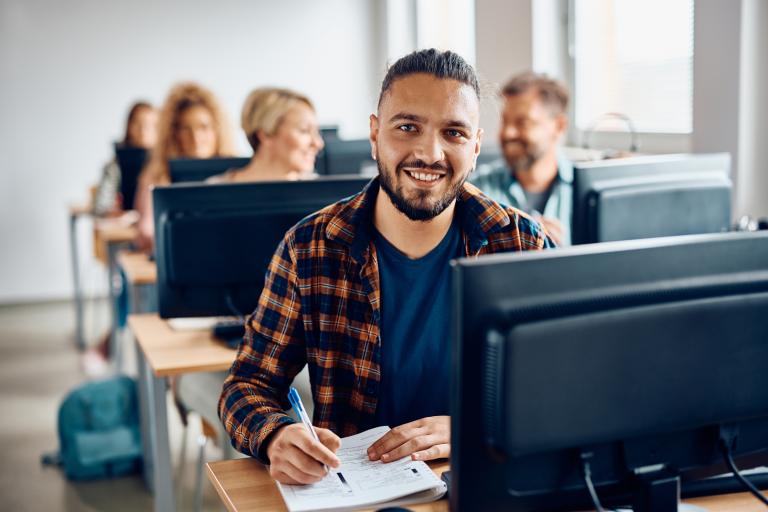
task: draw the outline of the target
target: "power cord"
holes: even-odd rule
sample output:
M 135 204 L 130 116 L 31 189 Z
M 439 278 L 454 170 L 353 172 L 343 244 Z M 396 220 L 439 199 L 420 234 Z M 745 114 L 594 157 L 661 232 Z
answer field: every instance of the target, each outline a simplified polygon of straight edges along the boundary
M 228 291 L 225 296 L 225 301 L 227 306 L 232 314 L 237 317 L 241 319 L 242 323 L 244 324 L 246 319 L 244 314 L 236 307 L 232 298 L 232 294 Z
M 596 510 L 596 512 L 605 512 L 605 510 L 601 504 L 592 480 L 591 473 L 591 467 L 589 461 L 593 456 L 592 452 L 581 452 L 582 467 L 584 480 L 590 495 L 591 499 Z
M 731 446 L 735 439 L 735 435 L 721 434 L 720 447 L 725 462 L 734 476 L 742 485 L 745 489 L 756 497 L 760 501 L 768 507 L 768 498 L 764 495 L 748 480 L 744 477 L 736 466 L 731 453 Z

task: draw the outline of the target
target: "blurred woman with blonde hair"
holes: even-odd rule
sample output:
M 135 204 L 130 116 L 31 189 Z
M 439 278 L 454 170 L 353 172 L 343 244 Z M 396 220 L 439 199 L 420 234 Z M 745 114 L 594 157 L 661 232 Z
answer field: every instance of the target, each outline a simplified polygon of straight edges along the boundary
M 254 181 L 307 179 L 314 176 L 315 161 L 324 144 L 319 132 L 314 106 L 306 96 L 287 89 L 270 87 L 254 89 L 246 98 L 241 115 L 241 126 L 255 154 L 247 166 L 211 178 L 210 182 L 249 182 Z
M 170 183 L 168 161 L 177 158 L 209 158 L 235 155 L 231 128 L 219 103 L 211 91 L 195 83 L 187 82 L 178 84 L 172 88 L 160 112 L 158 123 L 158 138 L 140 178 L 136 201 L 140 216 L 138 245 L 144 248 L 151 247 L 154 234 L 151 199 L 151 190 L 153 186 Z

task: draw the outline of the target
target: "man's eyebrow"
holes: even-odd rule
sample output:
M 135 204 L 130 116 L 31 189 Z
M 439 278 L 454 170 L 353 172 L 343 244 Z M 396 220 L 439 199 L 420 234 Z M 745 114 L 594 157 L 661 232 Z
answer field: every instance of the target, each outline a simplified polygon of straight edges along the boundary
M 394 115 L 390 118 L 389 122 L 404 121 L 409 121 L 425 123 L 426 119 L 420 116 L 403 112 L 401 112 Z M 471 126 L 468 122 L 460 120 L 449 120 L 444 123 L 445 126 L 468 129 L 471 129 Z
M 422 117 L 414 114 L 404 113 L 406 112 L 401 112 L 392 116 L 389 120 L 389 122 L 401 121 L 402 120 L 418 122 L 423 122 L 426 120 Z
M 460 120 L 450 120 L 446 122 L 446 126 L 453 127 L 457 127 L 467 129 L 471 129 L 471 125 L 468 123 L 464 121 Z

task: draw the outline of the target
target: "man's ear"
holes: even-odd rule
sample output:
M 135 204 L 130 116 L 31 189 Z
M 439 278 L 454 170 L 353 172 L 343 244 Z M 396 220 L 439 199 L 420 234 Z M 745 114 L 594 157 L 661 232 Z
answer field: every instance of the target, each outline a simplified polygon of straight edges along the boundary
M 376 147 L 377 149 L 377 143 L 379 131 L 379 120 L 375 114 L 371 114 L 369 120 L 370 129 L 369 138 L 371 145 L 371 155 L 374 161 L 378 158 Z
M 480 153 L 481 149 L 484 132 L 483 128 L 478 128 L 477 132 L 475 148 L 474 147 L 474 152 L 473 171 L 477 165 L 477 159 Z
M 559 136 L 563 136 L 568 128 L 568 119 L 567 115 L 563 113 L 558 115 L 555 119 L 557 131 Z

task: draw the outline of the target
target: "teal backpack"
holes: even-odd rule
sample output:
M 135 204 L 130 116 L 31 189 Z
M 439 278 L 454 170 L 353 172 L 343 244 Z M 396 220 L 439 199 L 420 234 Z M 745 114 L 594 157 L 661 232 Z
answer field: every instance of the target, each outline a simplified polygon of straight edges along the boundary
M 134 473 L 141 469 L 142 449 L 139 425 L 137 393 L 135 382 L 127 376 L 116 376 L 105 380 L 89 382 L 78 386 L 66 396 L 58 411 L 58 429 L 60 449 L 57 459 L 69 479 L 80 480 L 119 476 Z

